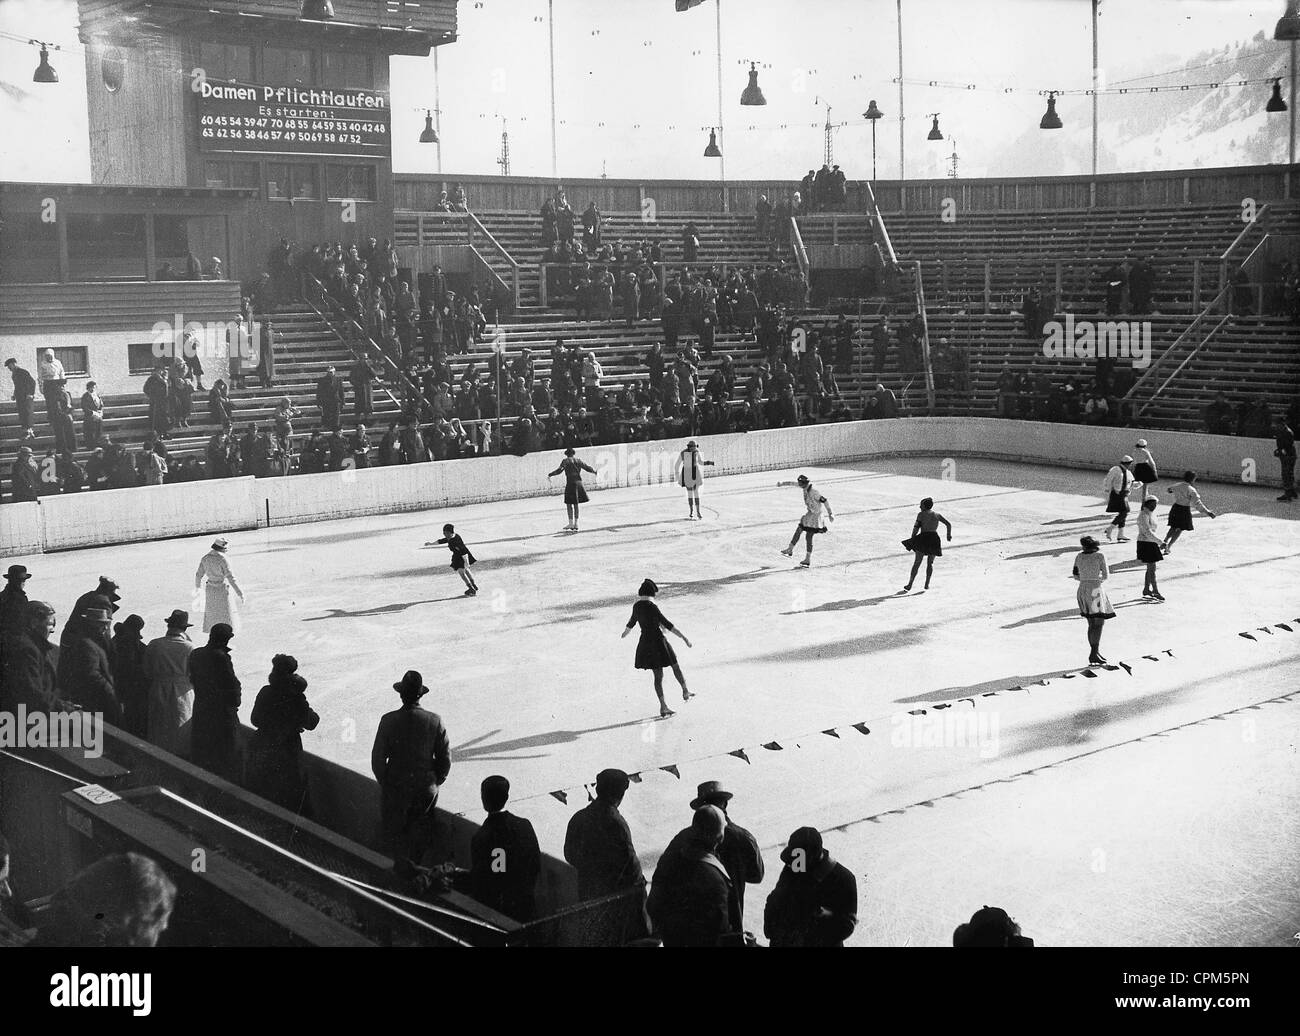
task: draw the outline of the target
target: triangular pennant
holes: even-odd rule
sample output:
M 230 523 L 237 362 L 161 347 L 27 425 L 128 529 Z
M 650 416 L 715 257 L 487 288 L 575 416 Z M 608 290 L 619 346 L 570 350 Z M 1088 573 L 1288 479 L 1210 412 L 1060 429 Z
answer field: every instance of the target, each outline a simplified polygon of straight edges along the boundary
M 784 749 L 777 741 L 774 741 L 763 744 L 762 747 L 771 751 L 779 751 Z
M 640 772 L 635 773 L 629 773 L 628 776 L 630 782 L 635 783 L 642 783 L 642 776 Z
M 853 728 L 859 731 L 860 733 L 865 735 L 870 734 L 870 729 L 866 726 L 865 722 L 861 722 L 852 724 Z
M 661 770 L 667 772 L 680 780 L 680 774 L 676 764 L 670 764 L 670 765 L 658 767 Z
M 1248 632 L 1242 632 L 1237 635 L 1243 638 L 1254 641 L 1257 639 L 1253 635 Z
M 563 804 L 567 804 L 567 792 L 560 790 L 556 791 L 552 791 L 550 794 Z
M 821 731 L 821 732 L 826 735 L 834 737 L 838 739 L 840 736 L 838 732 L 835 728 L 832 728 Z
M 730 755 L 743 760 L 748 764 L 750 761 L 743 747 L 728 753 Z
M 1278 623 L 1277 626 L 1282 629 L 1288 632 L 1294 632 L 1293 628 L 1289 625 L 1285 623 Z

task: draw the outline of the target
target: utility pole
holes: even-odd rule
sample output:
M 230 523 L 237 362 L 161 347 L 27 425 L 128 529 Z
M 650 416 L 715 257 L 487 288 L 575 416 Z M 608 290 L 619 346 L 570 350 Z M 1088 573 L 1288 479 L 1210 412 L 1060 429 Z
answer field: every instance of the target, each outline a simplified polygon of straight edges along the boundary
M 958 178 L 958 166 L 959 160 L 956 148 L 957 143 L 955 138 L 949 138 L 953 148 L 952 152 L 948 159 L 950 166 L 949 177 L 955 180 Z
M 903 181 L 905 177 L 905 121 L 903 67 L 903 37 L 902 0 L 897 0 L 898 75 L 898 100 L 900 149 L 899 154 L 899 180 Z
M 727 194 L 725 186 L 725 159 L 726 149 L 723 139 L 723 83 L 722 60 L 721 11 L 721 0 L 716 0 L 717 75 L 718 79 L 718 125 L 717 132 L 719 149 L 721 153 L 719 160 L 720 179 L 723 183 L 722 194 L 723 212 L 727 211 Z
M 1091 9 L 1092 31 L 1092 162 L 1091 166 L 1093 179 L 1098 175 L 1098 140 L 1099 96 L 1100 80 L 1099 71 L 1098 24 L 1100 0 L 1092 0 Z
M 833 163 L 833 129 L 830 116 L 831 110 L 830 104 L 828 102 L 826 112 L 826 121 L 824 131 L 824 163 L 829 168 Z
M 503 116 L 502 121 L 501 155 L 497 160 L 497 164 L 501 167 L 501 173 L 504 177 L 510 175 L 510 149 L 506 119 Z
M 436 45 L 433 50 L 434 64 L 435 106 L 434 110 L 436 137 L 436 166 L 438 174 L 442 174 L 442 164 L 441 141 L 442 135 L 440 121 L 440 98 L 438 54 L 440 50 Z
M 554 26 L 553 17 L 553 0 L 548 0 L 548 25 L 550 72 L 550 100 L 551 122 L 552 162 L 552 177 L 558 179 L 558 156 L 555 78 Z

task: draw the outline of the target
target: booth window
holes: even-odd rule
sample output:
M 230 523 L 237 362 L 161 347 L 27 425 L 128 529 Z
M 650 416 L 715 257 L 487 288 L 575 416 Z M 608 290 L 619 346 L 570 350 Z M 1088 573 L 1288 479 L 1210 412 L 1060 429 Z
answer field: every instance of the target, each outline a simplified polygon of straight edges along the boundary
M 318 200 L 320 196 L 317 169 L 314 164 L 282 163 L 267 163 L 267 197 L 271 200 Z
M 326 50 L 323 55 L 322 69 L 324 85 L 329 87 L 352 88 L 373 88 L 373 66 L 370 54 L 362 53 Z
M 246 45 L 211 42 L 203 42 L 200 46 L 200 66 L 209 80 L 234 80 L 245 82 L 253 82 L 252 59 L 252 48 Z
M 205 166 L 205 185 L 210 188 L 248 188 L 257 189 L 260 185 L 259 165 L 255 162 L 243 161 L 206 161 Z
M 160 361 L 155 351 L 155 344 L 151 342 L 145 343 L 127 343 L 129 375 L 150 375 Z
M 86 376 L 88 372 L 88 348 L 84 347 L 52 347 L 55 358 L 61 363 L 65 372 L 69 377 L 78 376 Z
M 331 201 L 353 200 L 360 201 L 377 201 L 377 183 L 376 168 L 372 165 L 349 164 L 326 166 L 327 184 L 327 198 Z
M 311 84 L 315 79 L 312 68 L 312 51 L 303 49 L 271 46 L 265 46 L 262 50 L 262 69 L 261 82 L 276 86 L 299 84 Z
M 145 280 L 145 221 L 143 215 L 106 213 L 74 213 L 67 217 L 67 235 L 70 279 L 74 281 Z

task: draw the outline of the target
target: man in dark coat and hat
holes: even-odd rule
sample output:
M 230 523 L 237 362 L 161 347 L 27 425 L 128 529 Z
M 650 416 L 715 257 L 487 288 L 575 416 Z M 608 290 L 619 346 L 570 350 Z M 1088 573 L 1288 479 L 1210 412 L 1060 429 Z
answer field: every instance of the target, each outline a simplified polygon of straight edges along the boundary
M 69 710 L 70 706 L 62 700 L 58 692 L 56 666 L 57 648 L 49 639 L 56 625 L 55 611 L 45 602 L 33 601 L 27 604 L 22 621 L 21 633 L 6 644 L 0 675 L 0 709 L 13 713 L 21 704 L 31 711 L 48 712 Z
M 540 849 L 533 826 L 528 820 L 513 815 L 505 809 L 509 793 L 509 782 L 504 776 L 494 775 L 484 779 L 481 785 L 481 800 L 487 815 L 480 830 L 472 837 L 470 848 L 471 861 L 470 872 L 472 896 L 480 903 L 520 921 L 529 921 L 535 916 L 535 889 L 541 866 Z
M 108 609 L 92 607 L 78 614 L 78 631 L 60 650 L 58 670 L 58 685 L 64 698 L 81 706 L 85 711 L 102 714 L 105 721 L 116 726 L 122 725 L 123 712 L 115 691 L 108 654 L 111 617 Z
M 612 937 L 620 944 L 644 937 L 648 929 L 645 907 L 645 878 L 627 823 L 618 809 L 630 784 L 630 779 L 624 771 L 610 768 L 602 771 L 596 776 L 596 798 L 571 818 L 566 831 L 563 858 L 577 870 L 579 897 L 585 900 L 628 891 L 628 908 L 613 923 Z
M 124 712 L 123 728 L 139 738 L 146 738 L 148 731 L 148 700 L 150 681 L 145 644 L 142 637 L 144 618 L 134 614 L 116 624 L 110 647 L 110 658 L 115 690 Z
M 0 658 L 3 657 L 4 641 L 21 636 L 25 632 L 27 607 L 30 603 L 24 587 L 30 575 L 25 566 L 12 564 L 4 575 L 5 585 L 0 591 Z
M 334 366 L 329 366 L 324 375 L 316 382 L 315 400 L 321 412 L 321 428 L 337 433 L 341 430 L 341 415 L 345 400 L 345 391 L 344 382 L 337 376 Z
M 82 594 L 76 601 L 60 636 L 60 650 L 65 650 L 73 638 L 86 631 L 81 617 L 89 608 L 106 610 L 110 618 L 118 609 L 121 598 L 118 592 L 118 584 L 110 578 L 101 576 L 95 589 Z
M 761 883 L 765 873 L 764 863 L 756 840 L 751 833 L 733 822 L 728 815 L 728 805 L 733 796 L 719 781 L 707 781 L 698 785 L 697 796 L 690 804 L 692 810 L 698 810 L 704 805 L 714 806 L 722 812 L 725 822 L 722 839 L 714 853 L 721 862 L 733 887 L 739 912 L 743 912 L 745 888 L 746 883 Z M 665 855 L 680 847 L 691 835 L 691 828 L 678 833 L 669 844 Z
M 815 828 L 803 827 L 794 832 L 781 856 L 785 867 L 766 903 L 764 918 L 764 931 L 772 946 L 841 947 L 857 925 L 857 890 L 855 877 L 848 869 L 833 860 L 824 848 L 821 834 Z
M 740 933 L 740 910 L 731 881 L 716 854 L 722 840 L 726 824 L 725 814 L 715 806 L 705 804 L 696 809 L 691 826 L 675 836 L 661 857 L 656 868 L 647 908 L 665 947 L 717 947 L 726 936 Z
M 408 671 L 393 687 L 401 697 L 402 707 L 381 717 L 372 749 L 371 762 L 372 771 L 381 789 L 381 834 L 386 847 L 417 864 L 424 864 L 426 854 L 432 849 L 434 811 L 440 787 L 446 779 L 451 765 L 448 735 L 440 717 L 420 707 L 419 702 L 428 691 L 419 671 Z
M 191 723 L 191 760 L 193 764 L 234 782 L 240 775 L 237 738 L 239 724 L 238 711 L 241 701 L 241 684 L 233 669 L 229 643 L 235 633 L 228 623 L 215 623 L 210 630 L 208 643 L 191 651 L 188 657 L 188 670 L 194 693 L 194 702 Z

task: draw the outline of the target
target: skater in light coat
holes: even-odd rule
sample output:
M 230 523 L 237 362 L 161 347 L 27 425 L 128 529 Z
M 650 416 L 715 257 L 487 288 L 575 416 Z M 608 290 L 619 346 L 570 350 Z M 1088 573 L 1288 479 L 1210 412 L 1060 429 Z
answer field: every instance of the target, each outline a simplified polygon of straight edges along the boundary
M 196 572 L 195 581 L 195 591 L 203 588 L 206 579 L 203 627 L 205 633 L 218 623 L 224 623 L 237 630 L 237 615 L 231 597 L 231 589 L 243 603 L 244 595 L 235 578 L 227 559 L 228 543 L 227 538 L 219 537 L 212 544 L 210 550 L 202 559 Z

